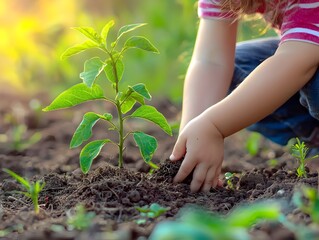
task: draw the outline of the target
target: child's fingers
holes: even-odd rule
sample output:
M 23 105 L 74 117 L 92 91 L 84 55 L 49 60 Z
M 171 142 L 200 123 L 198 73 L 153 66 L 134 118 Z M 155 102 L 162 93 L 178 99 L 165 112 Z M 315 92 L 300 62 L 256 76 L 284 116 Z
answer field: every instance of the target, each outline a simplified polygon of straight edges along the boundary
M 216 168 L 213 166 L 208 169 L 205 181 L 201 189 L 202 191 L 206 192 L 210 190 L 211 188 L 215 188 L 217 186 L 222 186 L 222 181 L 218 178 L 221 170 L 221 165 L 223 164 L 221 164 Z
M 192 171 L 196 165 L 196 162 L 194 161 L 190 161 L 192 160 L 187 158 L 189 157 L 186 155 L 182 163 L 178 172 L 174 178 L 174 182 L 176 183 L 178 182 L 182 182 Z
M 220 186 L 222 186 L 222 182 L 219 178 L 221 172 L 222 164 L 222 160 L 221 163 L 216 169 L 215 176 L 215 181 L 213 187 Z
M 186 139 L 185 139 L 180 136 L 177 140 L 173 149 L 171 156 L 168 158 L 172 161 L 175 161 L 180 159 L 185 155 L 186 151 Z
M 211 188 L 214 187 L 215 178 L 216 178 L 214 174 L 215 174 L 216 170 L 212 167 L 208 169 L 205 181 L 201 189 L 203 192 L 207 192 L 210 191 Z
M 206 165 L 204 164 L 198 164 L 195 169 L 193 175 L 193 177 L 190 188 L 192 192 L 198 192 L 201 188 L 203 186 L 204 180 L 205 182 L 207 177 L 208 171 L 208 169 Z

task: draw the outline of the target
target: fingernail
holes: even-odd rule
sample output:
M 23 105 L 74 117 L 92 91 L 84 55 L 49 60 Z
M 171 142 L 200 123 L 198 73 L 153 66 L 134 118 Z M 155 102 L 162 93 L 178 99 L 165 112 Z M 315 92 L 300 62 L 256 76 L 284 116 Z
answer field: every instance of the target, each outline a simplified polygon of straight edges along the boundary
M 173 161 L 177 159 L 176 158 L 172 153 L 169 158 L 172 162 Z

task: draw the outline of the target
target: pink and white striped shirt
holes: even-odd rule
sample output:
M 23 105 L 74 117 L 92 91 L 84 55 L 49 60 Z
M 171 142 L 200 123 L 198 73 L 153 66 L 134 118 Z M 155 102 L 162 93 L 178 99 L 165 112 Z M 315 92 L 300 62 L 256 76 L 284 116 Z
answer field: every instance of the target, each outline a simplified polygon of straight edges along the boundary
M 287 4 L 283 5 L 279 10 L 279 17 L 278 28 L 281 34 L 281 42 L 292 40 L 307 42 L 319 45 L 319 1 L 311 0 L 289 0 Z M 229 12 L 221 11 L 220 0 L 198 0 L 198 14 L 200 18 L 217 19 L 227 19 L 229 20 L 234 18 L 233 14 Z M 263 6 L 255 12 L 263 14 L 267 21 L 271 12 L 265 10 L 265 6 Z

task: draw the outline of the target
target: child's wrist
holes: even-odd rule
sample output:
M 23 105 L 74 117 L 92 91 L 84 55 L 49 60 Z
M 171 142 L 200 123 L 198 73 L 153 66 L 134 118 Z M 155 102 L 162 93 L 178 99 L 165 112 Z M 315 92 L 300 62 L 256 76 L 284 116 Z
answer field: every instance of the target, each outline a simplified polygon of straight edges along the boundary
M 221 130 L 221 128 L 219 128 L 213 116 L 209 116 L 211 115 L 207 113 L 209 112 L 204 112 L 203 115 L 204 118 L 207 118 L 211 128 L 215 130 L 214 131 L 218 136 L 219 137 L 223 139 L 226 137 L 227 137 Z

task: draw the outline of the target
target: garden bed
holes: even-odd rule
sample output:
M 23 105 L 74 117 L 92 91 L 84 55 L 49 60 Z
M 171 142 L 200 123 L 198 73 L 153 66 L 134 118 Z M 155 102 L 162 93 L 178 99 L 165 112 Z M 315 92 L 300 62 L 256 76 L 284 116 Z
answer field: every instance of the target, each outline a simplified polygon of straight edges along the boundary
M 107 146 L 94 162 L 88 175 L 83 175 L 80 170 L 78 157 L 80 149 L 69 150 L 69 143 L 73 133 L 81 119 L 83 113 L 92 106 L 86 104 L 73 110 L 67 110 L 59 112 L 43 113 L 39 116 L 28 108 L 29 99 L 23 99 L 17 104 L 16 96 L 7 95 L 5 104 L 0 105 L 0 126 L 4 126 L 3 133 L 7 132 L 13 127 L 3 121 L 5 115 L 18 107 L 21 115 L 18 122 L 27 124 L 28 129 L 26 136 L 38 131 L 43 136 L 38 143 L 22 151 L 17 151 L 9 147 L 7 143 L 0 143 L 0 168 L 8 168 L 31 180 L 43 180 L 46 184 L 40 195 L 41 210 L 39 215 L 35 215 L 32 210 L 32 203 L 25 197 L 11 191 L 23 189 L 4 172 L 0 172 L 0 230 L 9 230 L 2 239 L 128 239 L 147 239 L 156 224 L 164 220 L 174 220 L 183 206 L 196 205 L 221 214 L 227 214 L 236 206 L 266 199 L 280 199 L 284 205 L 283 213 L 294 223 L 310 224 L 311 220 L 291 203 L 291 198 L 295 188 L 303 183 L 318 188 L 318 173 L 310 173 L 306 179 L 298 179 L 295 173 L 296 162 L 285 149 L 262 140 L 259 153 L 252 158 L 243 147 L 248 134 L 243 131 L 225 140 L 225 160 L 222 172 L 236 172 L 235 190 L 227 189 L 226 184 L 207 193 L 190 193 L 188 183 L 173 184 L 172 179 L 178 168 L 178 164 L 173 164 L 166 160 L 173 148 L 177 136 L 169 137 L 155 126 L 141 125 L 136 121 L 131 124 L 156 137 L 159 142 L 159 148 L 154 157 L 154 162 L 160 165 L 160 169 L 151 174 L 148 173 L 150 169 L 142 160 L 133 141 L 128 140 L 124 162 L 126 169 L 117 169 L 117 150 Z M 297 239 L 294 233 L 277 223 L 256 225 L 251 231 L 252 239 Z M 72 230 L 67 223 L 68 216 L 73 213 L 79 203 L 83 204 L 88 212 L 94 212 L 95 216 L 90 227 L 83 231 Z M 148 219 L 139 225 L 140 214 L 135 208 L 157 203 L 170 209 L 165 213 L 156 219 Z M 165 100 L 154 104 L 168 119 L 172 123 L 177 121 L 180 108 Z M 105 135 L 105 126 L 98 124 L 94 127 L 95 138 Z M 267 161 L 275 157 L 278 161 L 275 167 L 270 167 Z M 97 108 L 106 106 L 94 106 Z

